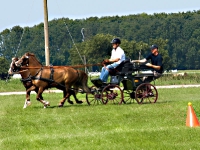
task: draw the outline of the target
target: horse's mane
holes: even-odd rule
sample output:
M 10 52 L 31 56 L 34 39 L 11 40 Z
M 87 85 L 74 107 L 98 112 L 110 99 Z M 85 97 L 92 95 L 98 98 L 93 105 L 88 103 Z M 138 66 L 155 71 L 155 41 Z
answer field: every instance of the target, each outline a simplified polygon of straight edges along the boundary
M 32 53 L 28 52 L 23 55 L 25 56 L 33 56 L 31 57 L 35 59 L 34 60 L 38 62 L 38 63 L 42 65 L 36 57 L 34 53 Z
M 14 57 L 13 56 L 12 61 L 16 60 L 16 61 L 20 58 L 16 57 Z
M 35 56 L 35 54 L 34 53 L 26 52 L 25 55 L 30 56 Z

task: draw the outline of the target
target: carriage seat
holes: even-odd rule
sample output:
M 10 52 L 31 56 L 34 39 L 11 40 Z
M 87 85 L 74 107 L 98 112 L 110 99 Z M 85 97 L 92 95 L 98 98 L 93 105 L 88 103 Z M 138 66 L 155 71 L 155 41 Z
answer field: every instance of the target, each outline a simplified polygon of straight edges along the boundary
M 132 63 L 131 63 L 130 59 L 127 59 L 123 61 L 114 69 L 109 71 L 109 74 L 112 76 L 121 75 L 132 74 L 133 70 L 134 71 L 133 67 L 134 68 Z

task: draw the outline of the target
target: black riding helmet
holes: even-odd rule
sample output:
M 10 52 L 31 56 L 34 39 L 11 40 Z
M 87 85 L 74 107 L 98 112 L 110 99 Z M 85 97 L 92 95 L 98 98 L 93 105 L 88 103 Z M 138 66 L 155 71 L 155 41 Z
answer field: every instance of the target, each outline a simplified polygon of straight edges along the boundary
M 153 44 L 150 48 L 151 50 L 156 49 L 158 49 L 158 46 L 154 44 L 154 46 Z
M 121 40 L 119 38 L 115 38 L 110 42 L 113 44 L 121 44 Z

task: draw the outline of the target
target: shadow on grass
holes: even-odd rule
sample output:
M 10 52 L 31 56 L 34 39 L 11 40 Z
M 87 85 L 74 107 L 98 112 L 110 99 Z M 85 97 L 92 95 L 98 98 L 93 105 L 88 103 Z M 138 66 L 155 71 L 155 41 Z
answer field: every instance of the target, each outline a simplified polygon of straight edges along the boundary
M 93 107 L 101 105 L 103 106 L 110 105 L 116 106 L 125 105 L 135 105 L 133 106 L 138 105 L 138 106 L 147 105 L 153 105 L 162 104 L 167 103 L 165 104 L 170 103 L 176 103 L 173 101 L 158 101 L 155 103 L 145 102 L 141 104 L 136 103 L 138 102 L 130 103 L 115 104 L 109 103 L 111 104 L 102 105 L 104 104 L 93 105 L 89 105 L 85 102 L 81 104 L 73 103 L 75 104 L 66 104 L 62 107 L 60 107 L 57 105 L 47 106 L 49 107 L 45 108 L 46 109 L 51 109 L 58 108 L 62 109 L 63 108 L 78 107 Z M 43 105 L 39 106 L 32 106 L 32 108 L 40 109 L 45 109 L 43 108 Z
M 123 103 L 120 105 L 135 105 L 133 104 L 139 105 L 152 104 L 157 104 L 170 103 L 175 101 L 161 101 L 157 100 L 156 103 L 144 102 L 141 104 L 139 104 L 135 101 Z
M 69 105 L 65 105 L 61 107 L 60 107 L 57 105 L 53 105 L 49 106 L 46 108 L 43 107 L 43 105 L 39 106 L 32 106 L 32 108 L 43 109 L 51 109 L 58 108 L 62 109 L 63 108 L 76 107 L 87 107 L 90 105 L 84 104 L 73 104 Z M 28 108 L 28 107 L 27 106 L 27 108 Z

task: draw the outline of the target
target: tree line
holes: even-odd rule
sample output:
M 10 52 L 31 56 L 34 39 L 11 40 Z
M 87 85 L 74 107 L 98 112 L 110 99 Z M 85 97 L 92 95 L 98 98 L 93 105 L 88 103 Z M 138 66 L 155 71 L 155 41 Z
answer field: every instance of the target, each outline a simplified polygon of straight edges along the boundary
M 192 11 L 175 13 L 155 13 L 151 15 L 145 13 L 125 16 L 112 16 L 97 18 L 99 17 L 92 17 L 84 19 L 78 19 L 74 20 L 67 18 L 52 19 L 49 23 L 49 32 L 50 54 L 50 63 L 53 65 L 66 65 L 83 64 L 82 60 L 82 56 L 86 56 L 87 63 L 97 63 L 108 57 L 112 48 L 110 42 L 115 37 L 119 37 L 122 41 L 121 47 L 123 48 L 127 56 L 132 59 L 138 59 L 140 51 L 141 53 L 141 57 L 145 57 L 150 52 L 149 49 L 150 45 L 157 44 L 160 52 L 164 58 L 165 69 L 200 69 L 200 15 L 200 10 L 196 11 Z M 31 52 L 36 55 L 40 62 L 45 63 L 44 34 L 44 24 L 41 23 L 32 27 L 25 27 L 15 26 L 10 29 L 3 30 L 0 34 L 0 55 L 1 59 L 5 59 L 5 63 L 10 63 L 13 56 L 21 56 L 26 52 Z M 6 68 L 5 64 L 0 64 L 0 68 Z M 83 30 L 84 38 L 81 32 Z

